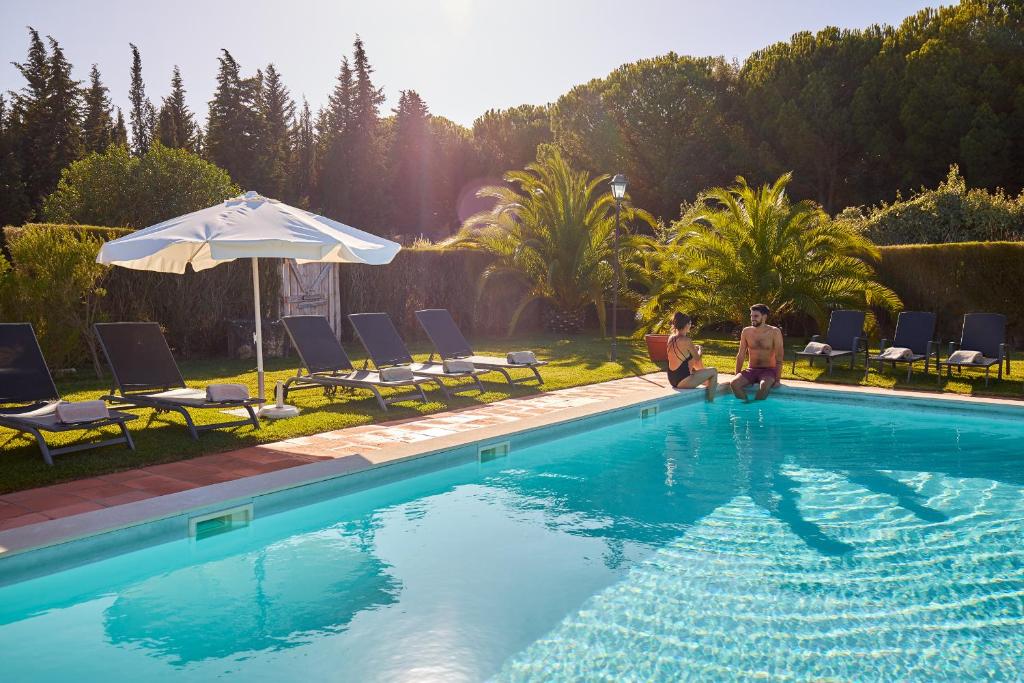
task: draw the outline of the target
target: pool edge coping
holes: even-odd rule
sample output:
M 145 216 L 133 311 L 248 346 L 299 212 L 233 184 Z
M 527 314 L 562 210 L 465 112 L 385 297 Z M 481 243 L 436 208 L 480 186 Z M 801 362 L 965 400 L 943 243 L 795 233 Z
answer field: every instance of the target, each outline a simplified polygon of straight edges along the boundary
M 703 395 L 703 390 L 677 390 L 652 382 L 651 392 L 641 395 L 629 395 L 565 409 L 549 414 L 525 417 L 514 423 L 503 423 L 415 442 L 389 445 L 389 458 L 380 462 L 369 461 L 359 453 L 194 488 L 61 518 L 48 520 L 0 531 L 0 565 L 12 558 L 32 552 L 185 515 L 201 514 L 246 503 L 263 496 L 388 467 L 434 456 L 478 443 L 518 436 L 531 431 L 570 423 L 668 399 L 681 403 L 698 402 Z
M 633 394 L 568 408 L 549 414 L 525 417 L 514 423 L 503 423 L 415 442 L 390 445 L 387 460 L 373 462 L 359 453 L 199 487 L 129 503 L 0 531 L 0 567 L 8 560 L 30 553 L 163 521 L 212 512 L 251 502 L 265 496 L 431 457 L 489 441 L 520 436 L 528 432 L 610 414 L 626 409 L 670 400 L 677 405 L 701 402 L 703 389 L 677 390 L 650 380 L 652 389 L 642 395 Z M 1001 408 L 1010 413 L 1017 412 L 1024 418 L 1024 403 L 1017 400 L 818 383 L 787 379 L 778 389 L 788 395 L 801 394 L 870 396 L 874 399 L 908 399 L 947 408 L 962 405 L 974 408 Z M 729 394 L 728 375 L 723 375 L 718 394 Z M 635 376 L 640 379 L 658 376 L 652 374 Z

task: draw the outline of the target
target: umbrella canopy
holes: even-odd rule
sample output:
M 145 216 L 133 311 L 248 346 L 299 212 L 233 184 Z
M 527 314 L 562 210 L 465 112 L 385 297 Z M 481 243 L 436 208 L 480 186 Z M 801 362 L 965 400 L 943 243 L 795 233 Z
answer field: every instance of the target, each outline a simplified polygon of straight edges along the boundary
M 319 215 L 293 207 L 250 191 L 244 195 L 211 207 L 168 220 L 104 244 L 97 258 L 98 263 L 159 272 L 184 273 L 189 263 L 197 271 L 240 258 L 290 258 L 299 263 L 317 262 L 358 263 L 381 265 L 389 263 L 401 247 L 396 243 Z
M 97 257 L 98 263 L 159 272 L 184 273 L 188 264 L 198 271 L 241 258 L 252 258 L 254 291 L 259 399 L 265 398 L 257 258 L 293 259 L 298 263 L 318 262 L 381 265 L 389 263 L 401 248 L 399 244 L 315 214 L 251 192 L 208 208 L 165 221 L 104 244 Z

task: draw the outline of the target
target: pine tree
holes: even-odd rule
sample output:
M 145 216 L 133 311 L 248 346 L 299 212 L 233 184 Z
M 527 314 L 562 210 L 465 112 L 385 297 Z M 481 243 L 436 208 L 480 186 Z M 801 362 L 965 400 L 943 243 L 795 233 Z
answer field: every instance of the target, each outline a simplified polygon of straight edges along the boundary
M 223 50 L 217 77 L 217 89 L 210 103 L 207 130 L 205 138 L 205 154 L 212 162 L 228 171 L 234 181 L 244 188 L 259 191 L 265 179 L 260 163 L 259 141 L 263 138 L 263 79 L 261 71 L 251 78 L 242 78 L 239 65 L 227 50 Z
M 86 152 L 103 152 L 111 143 L 114 126 L 111 114 L 112 108 L 110 100 L 107 94 L 108 88 L 102 85 L 100 74 L 97 65 L 93 64 L 90 73 L 90 86 L 84 92 L 85 112 L 83 127 L 83 141 Z
M 50 182 L 47 193 L 56 187 L 61 171 L 83 155 L 83 149 L 81 123 L 81 83 L 71 78 L 72 66 L 67 60 L 61 47 L 55 39 L 48 37 L 50 48 L 49 70 L 47 88 L 47 116 L 49 124 L 51 152 L 50 157 Z
M 312 115 L 308 102 L 303 97 L 303 105 L 299 116 L 292 129 L 292 137 L 293 151 L 288 175 L 289 185 L 285 200 L 307 209 L 310 205 L 315 177 L 317 160 L 317 137 Z
M 122 110 L 117 107 L 117 117 L 111 133 L 111 144 L 113 145 L 128 146 L 128 134 Z
M 384 99 L 383 92 L 372 84 L 372 70 L 362 40 L 357 36 L 354 45 L 354 53 L 351 67 L 347 59 L 343 60 L 338 82 L 330 99 L 320 146 L 324 150 L 321 170 L 317 185 L 319 205 L 324 213 L 363 229 L 372 230 L 383 223 L 383 215 L 386 211 L 383 201 L 384 167 L 379 138 L 379 108 Z
M 142 71 L 141 57 L 136 45 L 130 44 L 132 55 L 131 78 L 129 97 L 131 106 L 130 113 L 130 121 L 132 136 L 132 152 L 138 156 L 142 156 L 149 148 L 154 138 L 154 130 L 156 122 L 156 113 L 151 101 L 146 97 Z
M 347 163 L 350 152 L 349 122 L 352 110 L 352 96 L 354 89 L 353 73 L 347 57 L 343 57 L 335 87 L 328 100 L 328 107 L 318 112 L 316 127 L 317 131 L 317 169 L 315 182 L 314 203 L 319 211 L 327 215 L 339 216 L 345 206 L 349 206 Z
M 398 107 L 394 111 L 394 131 L 389 151 L 389 162 L 390 196 L 392 200 L 391 222 L 399 233 L 416 235 L 433 231 L 438 220 L 434 205 L 436 198 L 431 194 L 432 182 L 438 169 L 431 169 L 432 147 L 430 133 L 430 115 L 426 105 L 418 93 L 412 90 L 401 91 Z
M 260 144 L 262 155 L 261 165 L 264 171 L 264 192 L 274 197 L 283 197 L 286 190 L 288 169 L 292 151 L 292 126 L 295 115 L 295 105 L 279 74 L 273 64 L 269 64 L 263 82 L 263 138 Z
M 183 148 L 191 151 L 195 151 L 196 135 L 196 126 L 193 115 L 186 103 L 182 77 L 179 67 L 175 65 L 172 76 L 170 95 L 163 99 L 157 120 L 156 136 L 162 145 L 173 148 Z

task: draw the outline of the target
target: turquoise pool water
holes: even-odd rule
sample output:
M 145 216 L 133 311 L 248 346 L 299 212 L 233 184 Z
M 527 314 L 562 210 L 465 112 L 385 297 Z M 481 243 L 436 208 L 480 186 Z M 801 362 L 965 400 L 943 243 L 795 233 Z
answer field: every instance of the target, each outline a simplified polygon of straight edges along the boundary
M 952 680 L 1020 678 L 1024 660 L 1024 421 L 886 404 L 828 402 L 781 396 L 746 406 L 726 397 L 711 405 L 691 404 L 534 445 L 485 464 L 465 464 L 263 518 L 247 528 L 207 539 L 169 543 L 0 589 L 0 678 L 11 681 L 202 681 L 229 678 L 251 681 L 664 680 Z

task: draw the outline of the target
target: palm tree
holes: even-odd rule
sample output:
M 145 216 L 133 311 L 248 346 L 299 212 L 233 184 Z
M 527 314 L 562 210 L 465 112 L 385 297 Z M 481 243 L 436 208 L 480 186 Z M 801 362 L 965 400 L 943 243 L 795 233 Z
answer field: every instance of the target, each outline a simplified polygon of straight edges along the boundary
M 790 203 L 785 190 L 792 177 L 787 173 L 771 184 L 752 189 L 741 176 L 731 188 L 715 188 L 703 194 L 659 240 L 637 246 L 630 254 L 632 280 L 646 291 L 639 312 L 646 330 L 655 329 L 671 310 L 684 309 L 701 317 L 706 323 L 729 322 L 740 324 L 746 317 L 750 303 L 766 303 L 779 318 L 801 311 L 811 316 L 824 328 L 829 312 L 837 308 L 882 308 L 893 311 L 903 306 L 896 293 L 875 281 L 870 259 L 879 258 L 878 248 L 851 225 L 832 221 L 820 207 L 809 201 Z
M 615 203 L 610 192 L 603 192 L 609 176 L 590 177 L 587 173 L 574 171 L 556 148 L 546 145 L 539 148 L 537 161 L 528 165 L 525 170 L 508 172 L 503 176 L 508 186 L 489 186 L 477 191 L 477 197 L 496 199 L 495 208 L 470 217 L 452 244 L 477 248 L 491 253 L 496 260 L 482 273 L 479 294 L 502 281 L 519 283 L 524 292 L 510 319 L 508 333 L 512 334 L 523 312 L 531 303 L 542 301 L 548 304 L 549 326 L 565 331 L 579 331 L 586 305 L 595 305 L 603 335 L 605 323 L 605 298 L 613 284 L 612 235 L 615 223 Z M 654 219 L 646 212 L 624 205 L 623 214 L 624 224 L 637 220 L 653 225 Z

